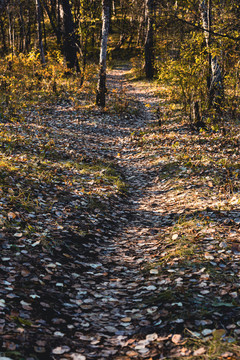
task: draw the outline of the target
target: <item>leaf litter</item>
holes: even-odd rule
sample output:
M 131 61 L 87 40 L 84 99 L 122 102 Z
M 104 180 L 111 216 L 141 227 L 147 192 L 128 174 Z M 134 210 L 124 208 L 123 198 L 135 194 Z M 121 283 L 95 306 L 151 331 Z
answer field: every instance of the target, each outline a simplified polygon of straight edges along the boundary
M 240 271 L 239 266 L 239 230 L 240 218 L 238 133 L 231 122 L 225 138 L 218 133 L 192 134 L 182 119 L 154 94 L 154 89 L 144 82 L 130 85 L 125 79 L 121 70 L 112 70 L 109 79 L 109 88 L 119 86 L 125 89 L 123 95 L 137 100 L 138 110 L 116 113 L 114 91 L 109 100 L 110 106 L 103 111 L 90 109 L 87 117 L 68 102 L 36 107 L 28 110 L 26 122 L 21 124 L 1 123 L 3 133 L 1 159 L 0 243 L 2 247 L 0 312 L 1 358 L 50 359 L 129 359 L 208 358 L 239 358 L 240 311 L 239 306 Z M 162 129 L 157 128 L 154 110 L 160 104 L 166 114 Z

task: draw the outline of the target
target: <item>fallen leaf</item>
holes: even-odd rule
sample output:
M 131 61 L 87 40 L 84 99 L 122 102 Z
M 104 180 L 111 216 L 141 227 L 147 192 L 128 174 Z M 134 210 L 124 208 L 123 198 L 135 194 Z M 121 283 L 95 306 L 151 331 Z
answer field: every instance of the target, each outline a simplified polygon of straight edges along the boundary
M 129 317 L 124 317 L 126 318 L 121 318 L 122 323 L 123 322 L 127 322 L 125 323 L 131 322 L 131 318 Z
M 71 354 L 71 358 L 74 360 L 86 360 L 86 357 L 85 356 L 80 354 L 74 353 L 75 354 Z
M 229 351 L 226 352 L 222 354 L 221 353 L 221 357 L 226 358 L 234 356 L 233 355 L 233 353 L 231 352 L 227 352 Z
M 207 336 L 212 334 L 213 330 L 209 329 L 205 329 L 201 332 L 203 336 Z
M 129 350 L 131 351 L 129 351 L 125 354 L 130 357 L 131 359 L 131 357 L 135 357 L 139 355 L 137 352 L 133 351 Z
M 54 332 L 54 336 L 61 337 L 63 337 L 65 334 L 59 331 L 55 331 L 57 332 Z
M 193 356 L 200 356 L 206 352 L 206 349 L 203 347 L 200 348 L 194 351 Z
M 23 233 L 15 233 L 14 236 L 19 238 L 23 236 Z
M 171 339 L 174 344 L 178 344 L 182 342 L 182 336 L 179 334 L 175 334 L 171 337 L 173 338 Z
M 30 307 L 31 304 L 26 302 L 22 300 L 20 303 L 21 304 L 23 309 L 26 310 L 30 311 L 33 310 L 31 306 Z
M 11 212 L 9 212 L 8 215 L 7 214 L 9 220 L 15 219 L 17 215 L 15 213 Z
M 4 308 L 6 306 L 5 301 L 4 299 L 0 299 L 0 307 Z
M 52 350 L 52 353 L 56 355 L 60 355 L 70 351 L 70 348 L 69 347 L 64 345 L 65 346 L 60 346 L 55 348 L 55 349 Z
M 25 277 L 29 276 L 30 272 L 30 271 L 23 269 L 22 271 L 21 269 L 21 274 L 24 278 Z
M 153 341 L 157 339 L 158 337 L 157 333 L 152 333 L 154 334 L 150 334 L 146 336 L 146 340 L 151 341 Z
M 7 342 L 6 345 L 7 350 L 12 351 L 16 350 L 16 344 L 12 342 Z
M 151 269 L 150 272 L 150 274 L 158 274 L 158 270 L 156 269 Z
M 226 330 L 222 329 L 217 329 L 215 330 L 214 330 L 212 334 L 215 339 L 219 339 L 225 335 L 226 334 Z

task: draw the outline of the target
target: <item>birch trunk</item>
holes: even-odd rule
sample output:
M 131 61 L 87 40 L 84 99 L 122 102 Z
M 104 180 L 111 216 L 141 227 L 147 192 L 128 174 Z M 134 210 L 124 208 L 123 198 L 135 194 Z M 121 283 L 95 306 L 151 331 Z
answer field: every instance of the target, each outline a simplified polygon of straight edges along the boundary
M 99 65 L 100 67 L 98 83 L 97 87 L 96 104 L 99 106 L 103 107 L 105 106 L 106 84 L 106 67 L 107 49 L 107 45 L 109 29 L 110 11 L 110 7 L 111 3 L 110 0 L 102 0 L 102 35 L 100 52 L 100 56 Z
M 153 63 L 153 11 L 154 3 L 153 5 L 154 0 L 146 0 L 146 21 L 147 29 L 145 41 L 145 74 L 147 79 L 152 79 L 154 74 Z
M 209 72 L 207 81 L 208 91 L 208 107 L 210 108 L 214 107 L 219 114 L 221 111 L 221 105 L 223 101 L 224 95 L 223 83 L 222 74 L 221 68 L 218 61 L 217 56 L 212 57 L 211 52 L 211 47 L 212 43 L 211 38 L 211 0 L 208 0 L 208 7 L 205 0 L 201 1 L 200 7 L 203 26 L 206 45 L 208 51 L 209 65 Z

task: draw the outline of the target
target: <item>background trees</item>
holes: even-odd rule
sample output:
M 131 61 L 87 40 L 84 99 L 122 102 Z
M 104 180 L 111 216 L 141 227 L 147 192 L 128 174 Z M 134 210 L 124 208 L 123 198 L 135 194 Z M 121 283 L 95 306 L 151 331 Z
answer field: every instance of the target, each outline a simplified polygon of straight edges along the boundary
M 236 111 L 238 98 L 239 68 L 239 42 L 240 38 L 239 29 L 239 17 L 240 9 L 238 1 L 196 0 L 190 2 L 183 0 L 163 0 L 159 2 L 155 0 L 109 0 L 109 20 L 110 32 L 108 48 L 106 53 L 110 62 L 122 60 L 126 62 L 132 59 L 132 63 L 135 67 L 135 74 L 150 79 L 155 78 L 162 82 L 167 82 L 169 86 L 169 95 L 172 101 L 178 101 L 186 112 L 191 113 L 191 108 L 194 101 L 199 101 L 202 113 L 212 110 L 215 117 L 221 117 L 223 107 Z M 101 42 L 104 38 L 108 25 L 105 23 L 105 32 L 101 32 L 102 22 L 101 15 L 105 2 L 89 0 L 0 0 L 0 51 L 2 59 L 6 56 L 16 57 L 22 53 L 26 55 L 32 52 L 39 52 L 42 63 L 48 62 L 48 56 L 60 52 L 64 58 L 66 66 L 74 72 L 80 73 L 83 82 L 86 65 L 91 63 L 95 64 L 99 63 L 99 51 Z

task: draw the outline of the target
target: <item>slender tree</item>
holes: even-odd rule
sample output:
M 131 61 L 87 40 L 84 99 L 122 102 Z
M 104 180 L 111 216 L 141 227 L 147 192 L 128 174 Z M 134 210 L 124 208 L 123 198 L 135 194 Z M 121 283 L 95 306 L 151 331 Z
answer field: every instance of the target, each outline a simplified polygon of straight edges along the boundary
M 20 34 L 19 39 L 19 50 L 20 52 L 24 52 L 26 48 L 25 46 L 26 40 L 25 22 L 24 16 L 23 13 L 23 3 L 21 2 L 19 2 L 19 25 L 20 31 L 19 29 Z
M 211 27 L 212 19 L 211 13 L 212 9 L 212 4 L 211 0 L 208 0 L 208 4 L 206 4 L 206 0 L 201 0 L 200 7 L 203 26 L 206 44 L 207 50 L 208 50 L 209 68 L 207 81 L 208 89 L 208 103 L 210 109 L 212 106 L 219 112 L 220 112 L 223 99 L 224 95 L 223 89 L 223 85 L 222 72 L 216 55 L 212 56 L 211 50 L 212 42 L 212 25 Z
M 153 24 L 154 18 L 153 14 L 154 6 L 154 0 L 146 0 L 146 21 L 147 29 L 146 33 L 144 51 L 145 49 L 145 74 L 147 79 L 152 79 L 154 74 L 153 59 Z
M 51 10 L 48 4 L 45 0 L 40 0 L 43 6 L 46 11 L 49 18 L 50 23 L 55 34 L 57 39 L 57 43 L 60 44 L 61 42 L 61 31 L 57 24 L 57 20 L 56 12 L 53 11 L 53 4 Z
M 107 45 L 109 29 L 110 9 L 111 1 L 109 0 L 102 0 L 102 35 L 100 53 L 99 65 L 100 67 L 98 83 L 97 87 L 96 104 L 99 106 L 103 107 L 105 106 L 106 84 L 106 67 L 107 49 Z
M 39 0 L 36 0 L 36 10 L 37 16 L 38 34 L 38 41 L 40 54 L 40 58 L 43 65 L 44 64 L 46 63 L 44 51 L 42 37 L 42 23 L 41 25 L 42 9 L 41 4 Z
M 1 36 L 3 47 L 3 53 L 6 53 L 7 51 L 7 45 L 6 38 L 7 38 L 4 25 L 4 21 L 1 17 L 0 20 L 0 26 Z

